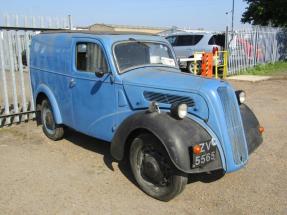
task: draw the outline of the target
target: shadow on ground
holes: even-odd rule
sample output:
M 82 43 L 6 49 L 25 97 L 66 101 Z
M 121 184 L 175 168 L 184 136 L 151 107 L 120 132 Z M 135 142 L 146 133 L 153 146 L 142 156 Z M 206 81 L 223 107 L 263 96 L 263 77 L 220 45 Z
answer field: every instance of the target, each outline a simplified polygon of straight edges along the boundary
M 106 166 L 112 171 L 114 171 L 112 164 L 113 162 L 117 162 L 120 170 L 128 180 L 137 186 L 137 184 L 130 169 L 129 163 L 125 160 L 120 162 L 117 161 L 111 156 L 110 151 L 110 143 L 108 142 L 97 139 L 80 133 L 72 130 L 68 128 L 65 137 L 65 139 L 78 146 L 96 153 L 102 154 L 103 156 L 103 160 Z M 221 170 L 217 170 L 212 172 L 208 174 L 207 173 L 191 174 L 188 177 L 188 184 L 194 183 L 199 181 L 205 183 L 210 183 L 215 181 L 223 177 L 225 173 Z

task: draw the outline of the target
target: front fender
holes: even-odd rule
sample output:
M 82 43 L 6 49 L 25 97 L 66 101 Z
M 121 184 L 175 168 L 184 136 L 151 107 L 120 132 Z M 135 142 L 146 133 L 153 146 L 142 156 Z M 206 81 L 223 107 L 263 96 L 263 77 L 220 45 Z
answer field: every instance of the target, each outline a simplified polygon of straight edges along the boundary
M 248 150 L 249 155 L 250 154 L 252 153 L 262 144 L 263 140 L 262 136 L 259 131 L 259 127 L 260 125 L 258 120 L 255 115 L 252 111 L 247 105 L 243 104 L 241 104 L 240 107 L 240 109 L 242 120 L 245 133 Z
M 48 86 L 44 84 L 40 84 L 36 90 L 35 95 L 34 101 L 36 101 L 37 97 L 40 93 L 44 93 L 49 100 L 52 107 L 52 108 L 56 123 L 58 124 L 62 124 L 63 123 L 59 107 L 56 99 L 53 93 L 49 88 Z
M 196 122 L 188 118 L 181 120 L 177 120 L 170 116 L 170 114 L 165 112 L 161 113 L 155 113 L 157 112 L 150 113 L 146 111 L 140 111 L 124 120 L 117 130 L 112 141 L 111 148 L 111 153 L 114 158 L 121 161 L 124 158 L 126 146 L 130 136 L 133 132 L 139 129 L 143 129 L 149 131 L 159 139 L 164 146 L 169 155 L 171 160 L 178 169 L 187 173 L 200 172 L 204 169 L 199 170 L 197 169 L 191 169 L 191 165 L 192 159 L 191 155 L 192 147 L 196 144 L 211 140 L 211 135 L 200 125 Z M 210 167 L 214 169 L 218 169 L 222 167 L 220 158 L 216 160 Z

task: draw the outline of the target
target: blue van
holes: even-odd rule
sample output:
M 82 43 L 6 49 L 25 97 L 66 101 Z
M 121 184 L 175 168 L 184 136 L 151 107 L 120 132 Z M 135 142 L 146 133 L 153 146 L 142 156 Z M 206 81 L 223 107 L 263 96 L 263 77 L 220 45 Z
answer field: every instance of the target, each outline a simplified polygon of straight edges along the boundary
M 196 173 L 211 173 L 215 170 L 222 170 L 226 174 L 240 169 L 247 163 L 249 155 L 262 143 L 262 134 L 263 130 L 253 112 L 244 103 L 246 98 L 244 91 L 236 91 L 225 81 L 201 77 L 181 72 L 173 50 L 169 42 L 162 37 L 137 33 L 72 31 L 57 31 L 55 32 L 44 32 L 32 38 L 30 57 L 30 70 L 33 93 L 36 105 L 38 122 L 42 124 L 43 131 L 48 138 L 55 140 L 63 138 L 65 130 L 68 127 L 85 134 L 111 143 L 111 154 L 117 161 L 128 160 L 135 179 L 142 190 L 150 196 L 163 201 L 167 201 L 173 198 L 182 191 L 187 183 L 189 177 Z

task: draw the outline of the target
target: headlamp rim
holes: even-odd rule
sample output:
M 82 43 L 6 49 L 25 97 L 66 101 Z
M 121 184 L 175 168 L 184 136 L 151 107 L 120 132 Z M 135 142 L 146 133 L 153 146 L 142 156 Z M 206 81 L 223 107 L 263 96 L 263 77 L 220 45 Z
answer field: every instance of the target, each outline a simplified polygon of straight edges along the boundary
M 246 100 L 246 92 L 243 90 L 239 90 L 235 91 L 235 93 L 237 98 L 237 102 L 238 100 L 239 105 L 244 104 Z M 244 97 L 243 95 L 244 101 L 241 101 L 242 95 L 243 93 Z
M 177 119 L 181 119 L 180 120 L 185 118 L 187 114 L 188 105 L 186 103 L 182 102 L 176 102 L 172 104 L 170 110 L 172 116 Z M 185 105 L 186 107 L 186 112 L 184 116 L 182 117 L 179 116 L 179 109 L 181 105 Z

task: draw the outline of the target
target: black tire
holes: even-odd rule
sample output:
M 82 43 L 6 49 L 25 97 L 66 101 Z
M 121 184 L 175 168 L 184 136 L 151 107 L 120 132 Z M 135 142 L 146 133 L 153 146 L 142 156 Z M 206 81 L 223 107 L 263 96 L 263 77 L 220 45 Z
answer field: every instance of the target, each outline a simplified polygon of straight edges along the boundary
M 131 169 L 136 180 L 140 188 L 146 193 L 152 197 L 159 200 L 164 201 L 169 201 L 175 197 L 183 191 L 188 180 L 187 175 L 178 171 L 171 162 L 169 157 L 165 149 L 158 139 L 154 135 L 147 133 L 140 135 L 133 140 L 131 144 L 129 156 L 130 163 Z
M 41 117 L 42 129 L 46 136 L 54 141 L 62 139 L 64 135 L 64 130 L 63 126 L 56 124 L 54 117 L 53 111 L 51 107 L 50 102 L 46 99 L 45 98 L 42 102 L 41 107 Z
M 189 73 L 197 75 L 201 75 L 201 62 L 197 61 L 197 70 L 195 74 L 194 69 L 194 62 L 189 62 L 187 65 L 187 70 Z

